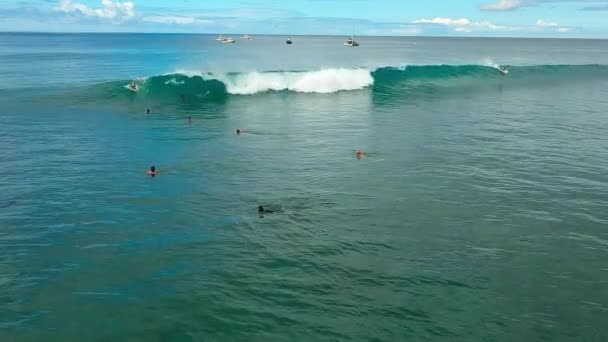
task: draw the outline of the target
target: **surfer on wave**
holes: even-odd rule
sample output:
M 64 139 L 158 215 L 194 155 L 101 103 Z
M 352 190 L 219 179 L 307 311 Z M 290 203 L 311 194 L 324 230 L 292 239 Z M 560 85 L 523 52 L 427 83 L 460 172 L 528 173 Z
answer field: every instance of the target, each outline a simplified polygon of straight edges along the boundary
M 131 82 L 128 87 L 129 89 L 130 90 L 134 92 L 138 92 L 139 90 L 139 89 L 136 83 L 135 82 Z

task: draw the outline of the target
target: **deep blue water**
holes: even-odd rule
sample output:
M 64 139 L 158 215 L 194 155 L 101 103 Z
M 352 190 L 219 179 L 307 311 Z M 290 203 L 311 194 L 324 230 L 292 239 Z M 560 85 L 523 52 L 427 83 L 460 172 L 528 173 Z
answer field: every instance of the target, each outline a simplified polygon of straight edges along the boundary
M 346 48 L 341 37 L 295 37 L 293 46 L 284 45 L 284 37 L 262 37 L 229 45 L 204 35 L 0 34 L 0 341 L 66 341 L 77 340 L 126 341 L 404 341 L 606 341 L 608 303 L 608 41 L 591 40 L 399 38 L 359 37 L 360 48 Z M 260 218 L 256 209 L 259 204 L 276 211 Z M 140 88 L 137 94 L 124 88 L 134 79 Z M 160 171 L 154 179 L 145 173 L 152 164 Z M 367 158 L 355 159 L 355 150 L 365 150 Z M 500 74 L 497 65 L 506 65 L 510 73 Z M 237 127 L 248 132 L 236 136 Z

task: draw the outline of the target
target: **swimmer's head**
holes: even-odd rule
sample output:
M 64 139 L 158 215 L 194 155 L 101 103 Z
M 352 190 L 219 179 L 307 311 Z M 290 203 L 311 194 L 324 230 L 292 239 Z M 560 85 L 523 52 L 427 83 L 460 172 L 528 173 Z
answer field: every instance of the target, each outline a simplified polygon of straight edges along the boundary
M 241 133 L 240 129 L 237 129 L 236 132 L 236 134 L 240 134 Z
M 150 169 L 151 172 L 155 172 L 156 168 L 155 166 L 151 166 Z
M 258 205 L 258 212 L 264 212 L 264 207 L 260 205 L 259 207 Z

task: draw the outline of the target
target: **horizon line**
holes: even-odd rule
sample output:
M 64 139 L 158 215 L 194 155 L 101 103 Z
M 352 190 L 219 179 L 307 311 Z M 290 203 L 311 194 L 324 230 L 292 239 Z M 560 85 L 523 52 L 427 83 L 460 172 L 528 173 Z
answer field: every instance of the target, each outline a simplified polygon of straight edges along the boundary
M 531 36 L 517 37 L 519 36 L 460 36 L 438 35 L 358 35 L 358 37 L 391 38 L 448 38 L 465 39 L 469 38 L 482 39 L 544 39 L 565 40 L 569 39 L 574 40 L 608 40 L 608 37 L 553 37 Z M 102 34 L 126 34 L 157 35 L 219 35 L 244 35 L 248 33 L 234 33 L 230 34 L 194 32 L 140 32 L 118 31 L 101 32 L 97 31 L 0 31 L 0 34 Z M 270 34 L 261 33 L 257 34 L 248 34 L 252 36 L 291 37 L 343 37 L 349 35 L 327 34 Z

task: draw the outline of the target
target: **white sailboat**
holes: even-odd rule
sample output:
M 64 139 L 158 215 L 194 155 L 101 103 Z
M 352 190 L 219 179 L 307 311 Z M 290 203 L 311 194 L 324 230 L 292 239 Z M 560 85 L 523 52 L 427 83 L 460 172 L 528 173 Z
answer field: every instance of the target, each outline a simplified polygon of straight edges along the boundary
M 354 29 L 353 27 L 353 32 L 350 38 L 347 39 L 344 43 L 345 46 L 352 47 L 358 47 L 359 45 L 359 43 L 354 40 Z

